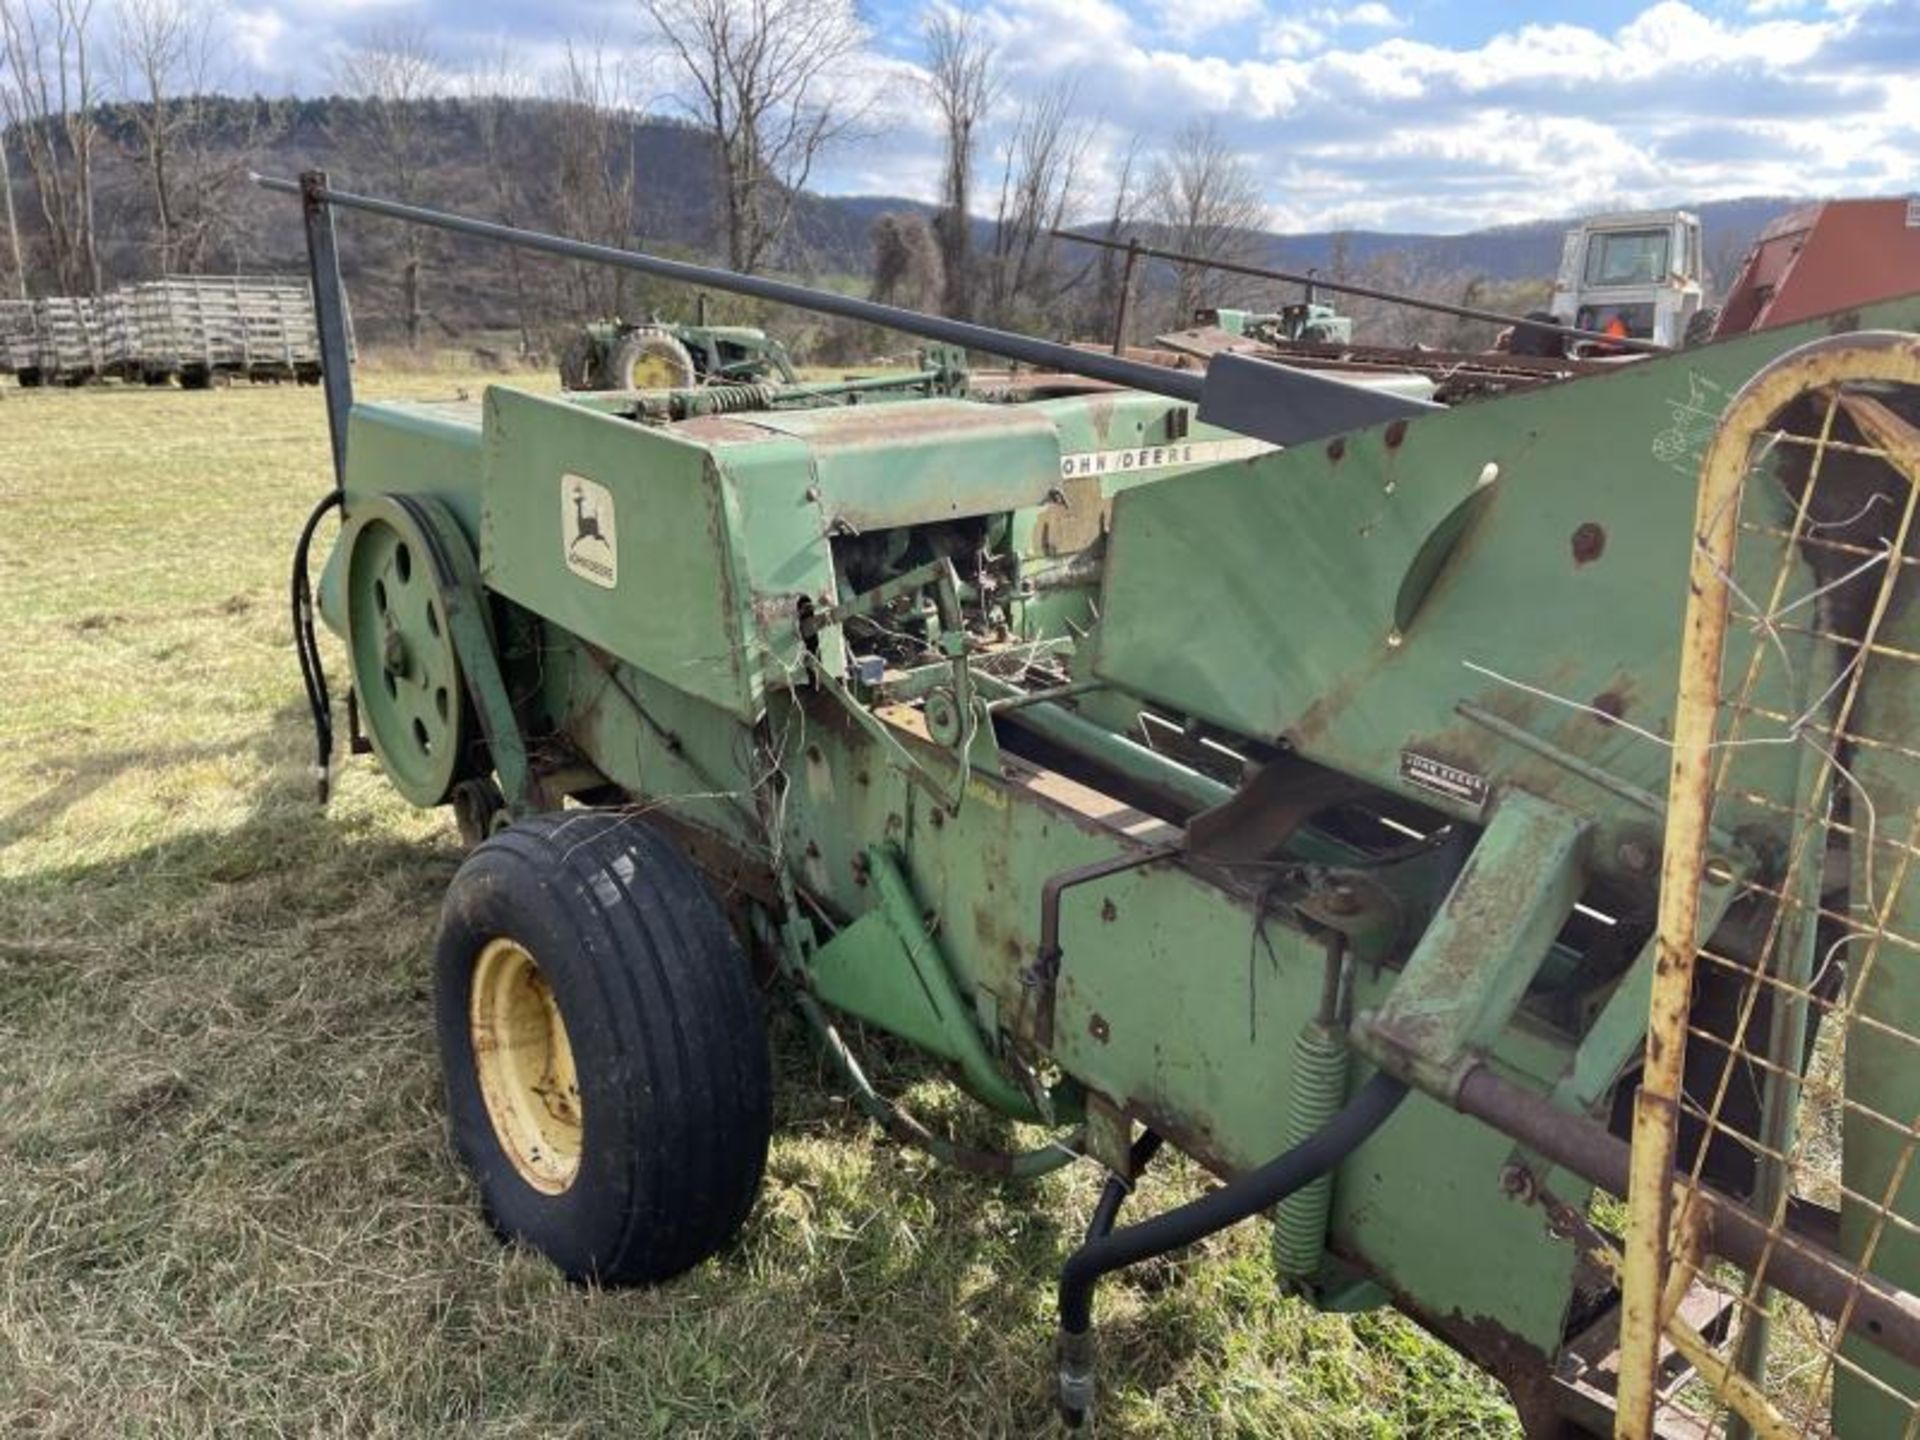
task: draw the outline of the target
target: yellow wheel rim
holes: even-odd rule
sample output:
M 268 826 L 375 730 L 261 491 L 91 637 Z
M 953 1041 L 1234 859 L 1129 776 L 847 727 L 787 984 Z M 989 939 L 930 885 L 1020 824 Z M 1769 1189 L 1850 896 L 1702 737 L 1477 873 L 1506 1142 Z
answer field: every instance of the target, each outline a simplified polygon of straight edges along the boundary
M 661 389 L 674 388 L 679 381 L 680 372 L 670 356 L 653 353 L 643 353 L 634 360 L 630 368 L 628 389 Z
M 524 1181 L 545 1194 L 561 1194 L 572 1184 L 579 1171 L 583 1147 L 583 1112 L 573 1054 L 565 1024 L 547 981 L 530 952 L 510 938 L 491 939 L 475 962 L 470 1008 L 470 1032 L 480 1088 L 496 1138 Z

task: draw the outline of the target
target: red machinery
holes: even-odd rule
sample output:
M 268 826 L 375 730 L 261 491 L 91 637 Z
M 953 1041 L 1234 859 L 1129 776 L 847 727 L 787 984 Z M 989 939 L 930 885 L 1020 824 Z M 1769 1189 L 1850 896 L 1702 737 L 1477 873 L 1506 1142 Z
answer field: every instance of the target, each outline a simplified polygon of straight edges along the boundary
M 1763 230 L 1724 299 L 1714 338 L 1788 325 L 1920 288 L 1920 195 L 1912 198 L 1831 200 L 1803 206 L 1772 222 Z

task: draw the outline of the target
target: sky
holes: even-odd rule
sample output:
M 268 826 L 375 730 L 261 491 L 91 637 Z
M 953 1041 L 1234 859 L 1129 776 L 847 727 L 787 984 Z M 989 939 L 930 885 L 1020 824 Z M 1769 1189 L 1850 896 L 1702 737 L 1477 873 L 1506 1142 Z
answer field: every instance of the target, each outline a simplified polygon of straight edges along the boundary
M 1323 4 L 1260 0 L 973 0 L 982 25 L 997 43 L 1008 86 L 999 124 L 984 139 L 981 174 L 998 175 L 997 147 L 1018 104 L 1067 86 L 1094 133 L 1077 183 L 1092 214 L 1135 139 L 1149 152 L 1190 119 L 1207 117 L 1257 176 L 1274 230 L 1364 228 L 1451 233 L 1521 220 L 1748 195 L 1895 194 L 1920 188 L 1920 0 L 1611 0 L 1582 4 L 1391 0 Z M 455 89 L 460 71 L 504 52 L 532 77 L 552 70 L 567 39 L 594 38 L 633 55 L 630 85 L 635 104 L 666 113 L 677 105 L 671 67 L 646 54 L 639 0 L 230 0 L 236 22 L 235 62 L 245 83 L 273 91 L 325 91 L 340 52 L 393 22 L 424 27 Z M 927 0 L 862 0 L 869 51 L 845 77 L 873 106 L 866 135 L 828 158 L 814 184 L 826 192 L 934 197 L 940 158 L 939 130 L 913 85 Z

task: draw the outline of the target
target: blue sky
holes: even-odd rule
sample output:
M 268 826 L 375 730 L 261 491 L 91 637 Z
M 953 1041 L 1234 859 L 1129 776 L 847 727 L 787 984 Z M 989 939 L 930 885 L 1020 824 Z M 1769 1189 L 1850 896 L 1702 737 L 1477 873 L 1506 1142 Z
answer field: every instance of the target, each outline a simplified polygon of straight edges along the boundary
M 998 43 L 1009 81 L 1003 123 L 1022 99 L 1070 85 L 1093 136 L 1077 181 L 1086 210 L 1096 211 L 1124 152 L 1136 139 L 1150 151 L 1189 118 L 1209 115 L 1259 176 L 1274 229 L 1362 227 L 1448 231 L 1619 206 L 1761 194 L 1887 194 L 1920 188 L 1920 0 L 1615 0 L 1586 4 L 1476 4 L 1461 0 L 974 0 L 983 25 Z M 237 79 L 273 90 L 326 88 L 332 56 L 385 23 L 424 24 L 456 90 L 462 69 L 503 46 L 533 80 L 551 70 L 567 38 L 596 37 L 625 55 L 633 102 L 660 111 L 675 105 L 672 72 L 646 52 L 638 0 L 235 0 Z M 938 135 L 911 83 L 927 0 L 866 0 L 871 52 L 845 78 L 874 105 L 869 136 L 829 159 L 819 189 L 932 197 L 938 169 Z M 1005 123 L 988 133 L 981 171 L 993 173 Z

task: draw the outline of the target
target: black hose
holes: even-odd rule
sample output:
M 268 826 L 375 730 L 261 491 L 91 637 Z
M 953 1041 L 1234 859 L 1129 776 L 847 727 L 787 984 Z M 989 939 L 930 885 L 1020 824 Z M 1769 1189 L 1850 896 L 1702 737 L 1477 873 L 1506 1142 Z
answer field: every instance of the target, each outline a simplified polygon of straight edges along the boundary
M 1066 1262 L 1059 1283 L 1059 1313 L 1062 1332 L 1080 1336 L 1090 1328 L 1094 1290 L 1101 1277 L 1110 1272 L 1184 1247 L 1272 1206 L 1338 1166 L 1394 1113 L 1409 1091 L 1406 1083 L 1381 1071 L 1375 1074 L 1324 1127 L 1296 1146 L 1235 1181 L 1185 1205 L 1084 1244 Z
M 1186 1246 L 1273 1206 L 1338 1166 L 1391 1116 L 1408 1094 L 1406 1082 L 1379 1071 L 1318 1132 L 1245 1176 L 1194 1201 L 1114 1233 L 1110 1228 L 1129 1187 L 1117 1177 L 1110 1179 L 1096 1208 L 1087 1239 L 1064 1265 L 1059 1284 L 1059 1325 L 1056 1397 L 1063 1420 L 1069 1428 L 1079 1428 L 1089 1412 L 1094 1394 L 1094 1363 L 1091 1324 L 1094 1290 L 1104 1274 Z M 1135 1145 L 1136 1154 L 1145 1145 L 1148 1159 L 1159 1145 L 1159 1136 L 1150 1131 Z
M 1146 1130 L 1130 1149 L 1128 1176 L 1111 1175 L 1103 1188 L 1087 1230 L 1085 1243 L 1090 1243 L 1107 1235 L 1111 1230 L 1121 1207 L 1133 1187 L 1133 1183 L 1143 1172 L 1162 1146 L 1163 1137 L 1155 1131 Z
M 343 494 L 336 489 L 321 500 L 310 513 L 300 532 L 295 546 L 290 585 L 290 599 L 293 634 L 315 733 L 316 756 L 314 773 L 318 799 L 324 806 L 330 794 L 330 765 L 333 746 L 333 729 L 329 693 L 315 631 L 309 567 L 311 543 L 320 521 L 328 511 L 342 505 Z

